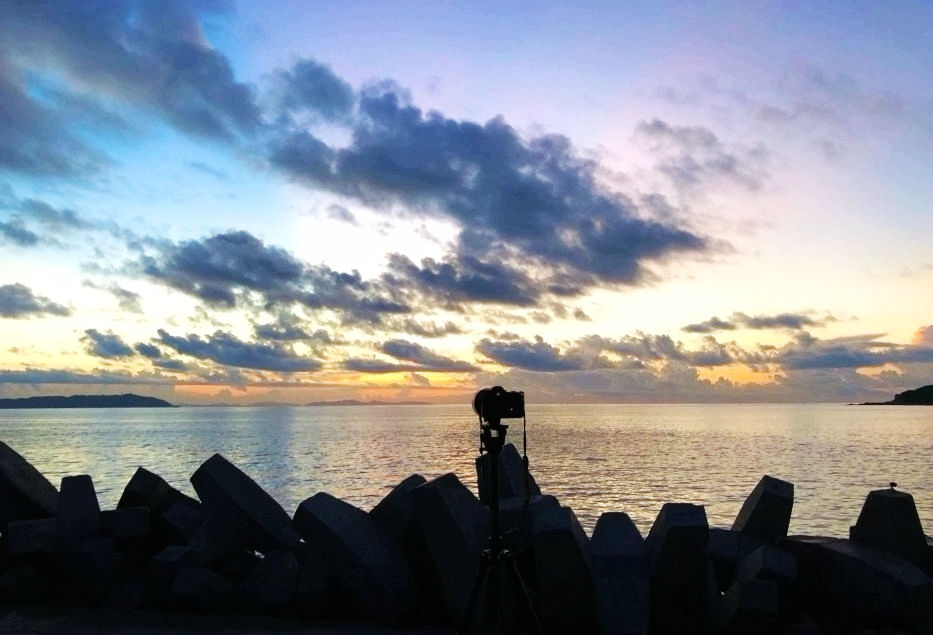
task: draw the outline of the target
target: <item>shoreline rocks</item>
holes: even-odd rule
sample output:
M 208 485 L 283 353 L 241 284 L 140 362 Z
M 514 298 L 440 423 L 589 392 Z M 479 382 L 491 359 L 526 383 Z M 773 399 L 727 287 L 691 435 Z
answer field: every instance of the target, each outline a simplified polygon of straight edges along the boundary
M 452 473 L 428 480 L 416 474 L 406 478 L 368 513 L 324 492 L 311 492 L 292 517 L 246 473 L 216 453 L 190 477 L 201 501 L 184 495 L 154 473 L 141 466 L 127 484 L 116 508 L 101 510 L 91 475 L 66 476 L 58 489 L 12 448 L 0 442 L 0 604 L 270 616 L 399 626 L 452 628 L 464 617 L 490 531 L 489 508 Z M 490 567 L 499 580 L 497 597 L 487 595 L 491 575 L 484 576 L 468 626 L 481 631 L 488 607 L 494 607 L 504 629 L 535 632 L 526 606 L 531 603 L 547 632 L 640 633 L 862 633 L 871 629 L 907 633 L 933 633 L 933 539 L 924 535 L 912 496 L 895 489 L 870 491 L 849 538 L 786 536 L 794 499 L 793 484 L 765 475 L 749 495 L 731 528 L 709 527 L 703 505 L 665 503 L 645 539 L 622 510 L 602 514 L 590 538 L 570 508 L 535 487 L 515 451 L 503 463 L 502 542 L 512 552 Z M 512 571 L 519 573 L 529 593 L 527 601 Z

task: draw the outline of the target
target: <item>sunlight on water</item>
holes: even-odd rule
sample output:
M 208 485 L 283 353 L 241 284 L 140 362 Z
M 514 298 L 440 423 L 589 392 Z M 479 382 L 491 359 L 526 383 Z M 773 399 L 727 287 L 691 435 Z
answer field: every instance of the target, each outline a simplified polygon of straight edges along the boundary
M 790 532 L 847 536 L 868 491 L 894 481 L 913 494 L 927 534 L 933 533 L 933 407 L 851 407 L 839 405 L 530 405 L 528 411 L 528 451 L 532 471 L 541 488 L 573 508 L 589 531 L 602 511 L 626 511 L 646 534 L 664 501 L 705 504 L 711 526 L 730 526 L 744 499 L 764 473 L 795 482 L 796 497 Z M 478 424 L 468 405 L 451 406 L 210 408 L 78 410 L 0 410 L 0 438 L 34 463 L 56 486 L 63 475 L 91 473 L 103 507 L 112 507 L 139 464 L 158 473 L 175 486 L 193 495 L 188 477 L 211 454 L 220 452 L 251 476 L 290 512 L 316 491 L 326 491 L 369 510 L 394 485 L 415 471 L 429 479 L 452 470 L 475 492 L 474 460 L 478 445 Z M 521 449 L 521 421 L 511 421 L 509 439 Z

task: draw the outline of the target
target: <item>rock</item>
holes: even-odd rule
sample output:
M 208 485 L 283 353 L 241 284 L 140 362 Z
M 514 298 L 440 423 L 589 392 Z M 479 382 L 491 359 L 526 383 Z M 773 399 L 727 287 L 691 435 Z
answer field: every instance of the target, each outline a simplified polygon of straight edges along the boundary
M 855 526 L 850 529 L 850 539 L 858 542 L 894 553 L 920 567 L 924 567 L 926 560 L 926 540 L 913 497 L 908 493 L 892 489 L 874 490 L 868 494 Z
M 256 565 L 251 573 L 238 586 L 240 597 L 244 599 L 244 606 L 256 612 L 278 614 L 283 613 L 293 600 L 298 585 L 298 565 L 296 557 L 292 552 L 278 551 L 271 551 Z
M 589 555 L 596 595 L 597 621 L 601 634 L 647 634 L 649 613 L 649 587 L 647 553 L 644 540 L 629 516 L 622 512 L 606 512 L 599 517 L 588 545 Z
M 747 556 L 737 565 L 735 576 L 737 581 L 746 581 L 756 579 L 768 580 L 783 585 L 793 585 L 796 581 L 796 559 L 794 555 L 770 545 L 763 545 Z
M 459 480 L 454 474 L 449 473 L 432 480 L 412 490 L 412 503 L 415 515 L 424 540 L 436 585 L 440 592 L 447 615 L 454 623 L 458 623 L 466 608 L 472 586 L 480 561 L 481 550 L 487 543 L 489 526 L 486 513 L 477 498 Z
M 6 444 L 0 441 L 0 532 L 8 522 L 16 520 L 26 520 L 56 515 L 58 493 L 54 486 L 30 463 Z
M 910 562 L 888 552 L 850 540 L 800 536 L 794 536 L 781 541 L 779 547 L 792 553 L 797 557 L 798 590 L 810 601 L 821 606 L 834 603 L 848 614 L 891 621 L 909 626 L 918 624 L 933 617 L 933 580 Z
M 57 543 L 58 521 L 54 518 L 39 518 L 37 519 L 13 521 L 8 524 L 6 534 L 8 551 L 11 556 L 23 556 L 40 554 L 51 555 L 56 551 Z
M 716 574 L 718 589 L 724 591 L 730 587 L 734 578 L 735 568 L 741 560 L 763 544 L 761 540 L 750 535 L 728 529 L 716 528 L 710 528 L 707 546 L 707 552 Z
M 708 537 L 708 524 L 703 506 L 684 503 L 665 503 L 652 526 L 646 541 L 650 576 L 651 617 L 651 633 L 703 633 L 709 628 L 710 571 L 706 548 Z
M 411 616 L 415 608 L 416 588 L 413 576 L 401 548 L 384 532 L 380 530 L 365 512 L 326 493 L 318 493 L 301 503 L 295 513 L 294 524 L 302 538 L 316 550 L 341 589 L 353 598 L 357 606 L 375 619 L 397 623 Z
M 236 586 L 233 582 L 221 575 L 204 568 L 189 566 L 183 566 L 178 569 L 170 588 L 170 597 L 171 605 L 177 609 L 205 612 L 219 612 L 231 607 L 231 603 Z
M 723 614 L 721 624 L 721 632 L 727 634 L 744 635 L 748 633 L 764 634 L 780 632 L 781 618 L 780 589 L 776 581 L 752 579 L 748 580 L 737 580 L 723 596 Z
M 100 508 L 92 480 L 89 475 L 62 477 L 57 512 L 59 536 L 69 545 L 100 532 Z
M 532 508 L 533 543 L 535 570 L 535 588 L 537 593 L 539 617 L 541 622 L 554 630 L 576 632 L 593 629 L 596 613 L 595 597 L 589 567 L 587 552 L 588 539 L 573 511 L 568 507 L 553 507 L 542 505 Z
M 773 543 L 786 536 L 793 507 L 794 487 L 792 483 L 766 475 L 760 480 L 741 508 L 733 525 L 732 529 L 758 538 L 766 542 Z
M 529 495 L 540 495 L 541 491 L 530 472 L 526 472 L 523 460 L 513 444 L 509 443 L 504 445 L 499 455 L 499 486 L 500 500 L 512 498 L 524 498 L 526 493 L 525 477 L 527 473 L 527 482 Z M 488 472 L 492 454 L 484 453 L 475 459 L 479 497 L 483 504 L 489 505 L 489 481 Z
M 298 536 L 291 524 L 291 520 L 279 504 L 248 476 L 219 454 L 215 454 L 198 468 L 190 479 L 208 514 L 222 523 L 225 531 L 237 544 L 254 548 L 259 551 L 290 549 L 298 542 Z

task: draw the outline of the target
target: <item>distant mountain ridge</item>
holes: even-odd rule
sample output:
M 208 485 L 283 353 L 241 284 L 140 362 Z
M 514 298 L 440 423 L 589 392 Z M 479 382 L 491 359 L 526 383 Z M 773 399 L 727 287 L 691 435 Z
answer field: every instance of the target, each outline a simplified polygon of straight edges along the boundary
M 870 402 L 861 405 L 933 405 L 933 384 L 896 394 L 893 400 L 886 402 Z
M 428 405 L 428 402 L 414 401 L 362 401 L 350 399 L 345 400 L 329 401 L 318 401 L 305 404 L 308 406 L 373 406 L 396 405 Z
M 83 395 L 61 396 L 39 396 L 23 398 L 0 399 L 0 409 L 27 409 L 50 408 L 138 408 L 161 407 L 175 407 L 174 405 L 161 399 L 128 393 L 120 395 Z

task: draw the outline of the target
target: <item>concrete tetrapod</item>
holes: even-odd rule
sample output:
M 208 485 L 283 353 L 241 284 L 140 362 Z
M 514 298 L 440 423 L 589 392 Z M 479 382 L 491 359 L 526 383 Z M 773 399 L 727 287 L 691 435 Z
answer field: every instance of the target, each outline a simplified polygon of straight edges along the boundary
M 328 494 L 321 492 L 302 502 L 295 513 L 294 524 L 299 534 L 320 556 L 337 583 L 339 589 L 350 596 L 356 608 L 375 619 L 396 623 L 409 619 L 414 611 L 417 594 L 413 576 L 401 548 L 384 532 L 378 528 L 366 512 Z
M 190 479 L 208 514 L 224 526 L 224 531 L 236 544 L 254 548 L 259 551 L 282 549 L 291 549 L 299 540 L 288 515 L 277 502 L 249 477 L 220 454 L 215 454 L 197 469 Z
M 649 586 L 647 553 L 644 539 L 628 515 L 622 512 L 605 512 L 598 519 L 588 546 L 594 584 L 596 589 L 597 619 L 600 632 L 606 634 L 647 634 L 649 618 Z
M 11 521 L 53 516 L 57 509 L 58 491 L 30 462 L 0 440 L 0 532 Z
M 732 529 L 758 538 L 764 541 L 773 543 L 787 535 L 794 499 L 794 487 L 793 483 L 765 475 L 761 479 L 742 506 L 733 525 Z
M 894 553 L 920 567 L 925 566 L 927 555 L 926 539 L 913 497 L 909 493 L 896 490 L 892 488 L 871 491 L 868 495 L 856 523 L 850 530 L 850 539 Z

